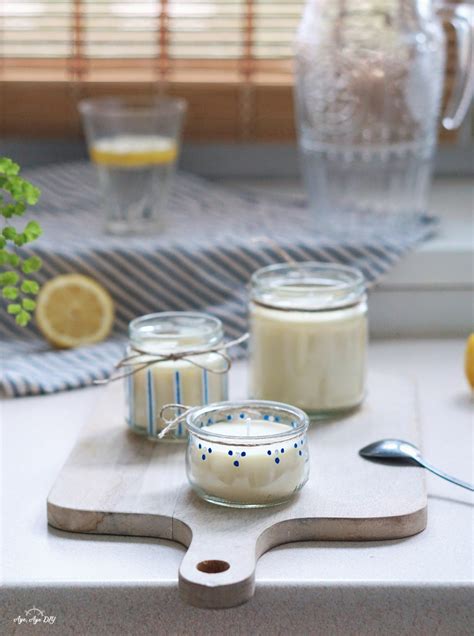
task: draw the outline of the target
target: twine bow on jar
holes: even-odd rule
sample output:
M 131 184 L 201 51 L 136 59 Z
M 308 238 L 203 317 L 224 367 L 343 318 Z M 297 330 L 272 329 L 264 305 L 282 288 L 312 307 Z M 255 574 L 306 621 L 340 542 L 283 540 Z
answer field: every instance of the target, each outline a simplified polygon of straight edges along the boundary
M 225 374 L 231 369 L 232 361 L 226 350 L 245 342 L 249 337 L 249 333 L 246 333 L 233 340 L 218 345 L 198 347 L 191 349 L 171 352 L 155 353 L 133 346 L 133 353 L 124 357 L 116 364 L 113 372 L 108 379 L 94 380 L 94 384 L 102 385 L 131 376 L 158 363 L 166 361 L 175 361 L 182 360 L 209 372 L 219 374 Z M 193 359 L 197 356 L 210 353 L 214 353 L 221 357 L 224 363 L 221 369 L 216 369 Z M 139 361 L 144 355 L 148 360 Z M 123 368 L 124 372 L 120 373 Z
M 194 407 L 177 403 L 169 403 L 171 404 L 166 404 L 160 409 L 159 417 L 166 425 L 160 432 L 158 435 L 158 439 L 162 439 L 166 434 L 169 431 L 175 427 L 181 422 L 185 420 L 187 415 Z M 173 418 L 166 418 L 165 412 L 170 409 L 183 410 L 185 411 L 179 414 Z
M 174 428 L 181 422 L 185 421 L 190 411 L 200 408 L 199 406 L 190 406 L 177 403 L 170 403 L 165 405 L 160 409 L 159 417 L 166 425 L 160 432 L 158 435 L 158 439 L 162 439 L 168 432 Z M 251 421 L 252 416 L 256 419 L 262 419 L 263 415 L 258 410 L 250 408 L 245 408 L 245 416 L 244 423 Z M 172 418 L 167 418 L 165 414 L 168 409 L 182 410 L 184 411 Z M 233 408 L 232 411 L 238 412 L 242 412 L 241 406 Z

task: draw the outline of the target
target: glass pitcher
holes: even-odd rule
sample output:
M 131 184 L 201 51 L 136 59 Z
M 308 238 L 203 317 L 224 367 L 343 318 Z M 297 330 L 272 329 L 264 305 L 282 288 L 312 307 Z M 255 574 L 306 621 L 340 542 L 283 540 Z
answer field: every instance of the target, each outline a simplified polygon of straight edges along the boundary
M 430 0 L 308 0 L 298 31 L 296 43 L 296 99 L 297 121 L 304 176 L 310 204 L 319 229 L 325 232 L 363 232 L 365 228 L 406 228 L 409 223 L 425 213 L 443 91 L 446 56 L 446 40 L 439 13 Z M 472 5 L 442 5 L 443 17 L 453 25 L 458 47 L 458 67 L 442 124 L 451 131 L 460 125 L 469 107 L 473 90 L 472 39 Z

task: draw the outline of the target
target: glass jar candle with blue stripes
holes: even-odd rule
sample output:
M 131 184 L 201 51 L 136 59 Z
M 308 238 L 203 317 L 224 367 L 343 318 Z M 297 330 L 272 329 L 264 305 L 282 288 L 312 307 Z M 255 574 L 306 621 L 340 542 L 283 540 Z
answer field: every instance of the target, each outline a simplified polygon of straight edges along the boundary
M 268 266 L 255 272 L 251 280 L 250 321 L 250 394 L 252 398 L 282 400 L 303 409 L 313 418 L 331 417 L 355 408 L 362 402 L 365 391 L 367 330 L 367 306 L 363 274 L 357 269 L 336 264 L 312 262 L 296 262 Z
M 128 355 L 133 356 L 133 365 L 127 367 L 129 374 L 125 379 L 128 426 L 135 432 L 146 435 L 154 441 L 166 424 L 160 417 L 160 410 L 166 404 L 204 405 L 226 399 L 228 394 L 228 383 L 227 362 L 217 353 L 204 351 L 218 346 L 223 340 L 222 322 L 217 318 L 203 313 L 187 312 L 163 312 L 140 317 L 130 322 Z M 166 435 L 162 441 L 180 441 L 186 438 L 185 424 L 180 424 Z
M 210 502 L 230 507 L 253 508 L 274 506 L 287 501 L 300 491 L 308 479 L 309 469 L 309 451 L 307 439 L 308 417 L 302 410 L 283 403 L 264 401 L 248 400 L 240 402 L 222 402 L 199 408 L 191 409 L 186 416 L 186 424 L 189 434 L 186 461 L 187 476 L 192 487 L 200 497 Z

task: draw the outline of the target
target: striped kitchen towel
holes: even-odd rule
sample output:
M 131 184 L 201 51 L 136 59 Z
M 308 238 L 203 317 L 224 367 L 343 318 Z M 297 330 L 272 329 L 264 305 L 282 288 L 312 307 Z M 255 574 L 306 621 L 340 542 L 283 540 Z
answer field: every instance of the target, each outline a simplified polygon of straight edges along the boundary
M 40 283 L 61 273 L 78 272 L 94 277 L 109 290 L 116 304 L 116 320 L 112 336 L 104 343 L 69 351 L 55 351 L 48 347 L 33 324 L 22 330 L 4 310 L 0 312 L 1 362 L 0 389 L 6 397 L 49 393 L 91 385 L 94 379 L 107 377 L 124 350 L 128 322 L 137 316 L 158 311 L 193 309 L 212 313 L 222 319 L 228 338 L 237 337 L 246 330 L 246 308 L 247 286 L 251 274 L 260 267 L 282 261 L 280 247 L 297 261 L 314 260 L 353 265 L 361 269 L 370 285 L 377 281 L 410 249 L 433 234 L 437 222 L 431 217 L 419 218 L 407 232 L 380 237 L 376 226 L 368 233 L 366 225 L 363 234 L 340 238 L 336 228 L 325 237 L 316 234 L 303 196 L 272 194 L 229 188 L 186 174 L 176 175 L 162 231 L 155 236 L 135 237 L 112 237 L 103 234 L 100 204 L 95 171 L 87 162 L 77 162 L 25 171 L 24 176 L 42 189 L 42 197 L 34 213 L 44 227 L 44 235 L 27 253 L 40 255 L 44 264 L 37 277 Z M 270 237 L 274 244 L 254 241 L 261 236 Z

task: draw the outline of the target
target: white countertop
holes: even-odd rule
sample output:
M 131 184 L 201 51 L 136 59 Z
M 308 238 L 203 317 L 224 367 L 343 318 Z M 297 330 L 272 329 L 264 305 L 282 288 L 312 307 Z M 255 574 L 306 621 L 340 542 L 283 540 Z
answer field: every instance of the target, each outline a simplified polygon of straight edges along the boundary
M 272 550 L 260 559 L 257 570 L 257 591 L 254 599 L 240 608 L 219 612 L 185 607 L 177 596 L 177 571 L 185 548 L 168 541 L 70 534 L 46 527 L 46 497 L 101 389 L 91 388 L 50 396 L 19 399 L 1 402 L 2 492 L 1 564 L 3 611 L 0 615 L 1 633 L 24 634 L 31 626 L 16 626 L 12 619 L 34 605 L 57 617 L 63 635 L 77 631 L 82 634 L 156 633 L 158 622 L 162 629 L 159 633 L 223 634 L 226 620 L 235 633 L 280 634 L 290 630 L 297 634 L 404 634 L 468 634 L 472 611 L 466 604 L 472 592 L 473 568 L 472 549 L 473 525 L 471 494 L 428 474 L 429 518 L 426 531 L 406 540 L 371 543 L 328 542 L 291 544 Z M 413 376 L 418 382 L 425 456 L 434 464 L 472 483 L 474 406 L 463 375 L 463 340 L 393 340 L 372 342 L 370 360 L 372 369 Z M 232 397 L 244 397 L 243 364 L 234 366 Z M 51 626 L 35 626 L 35 633 L 50 633 Z

